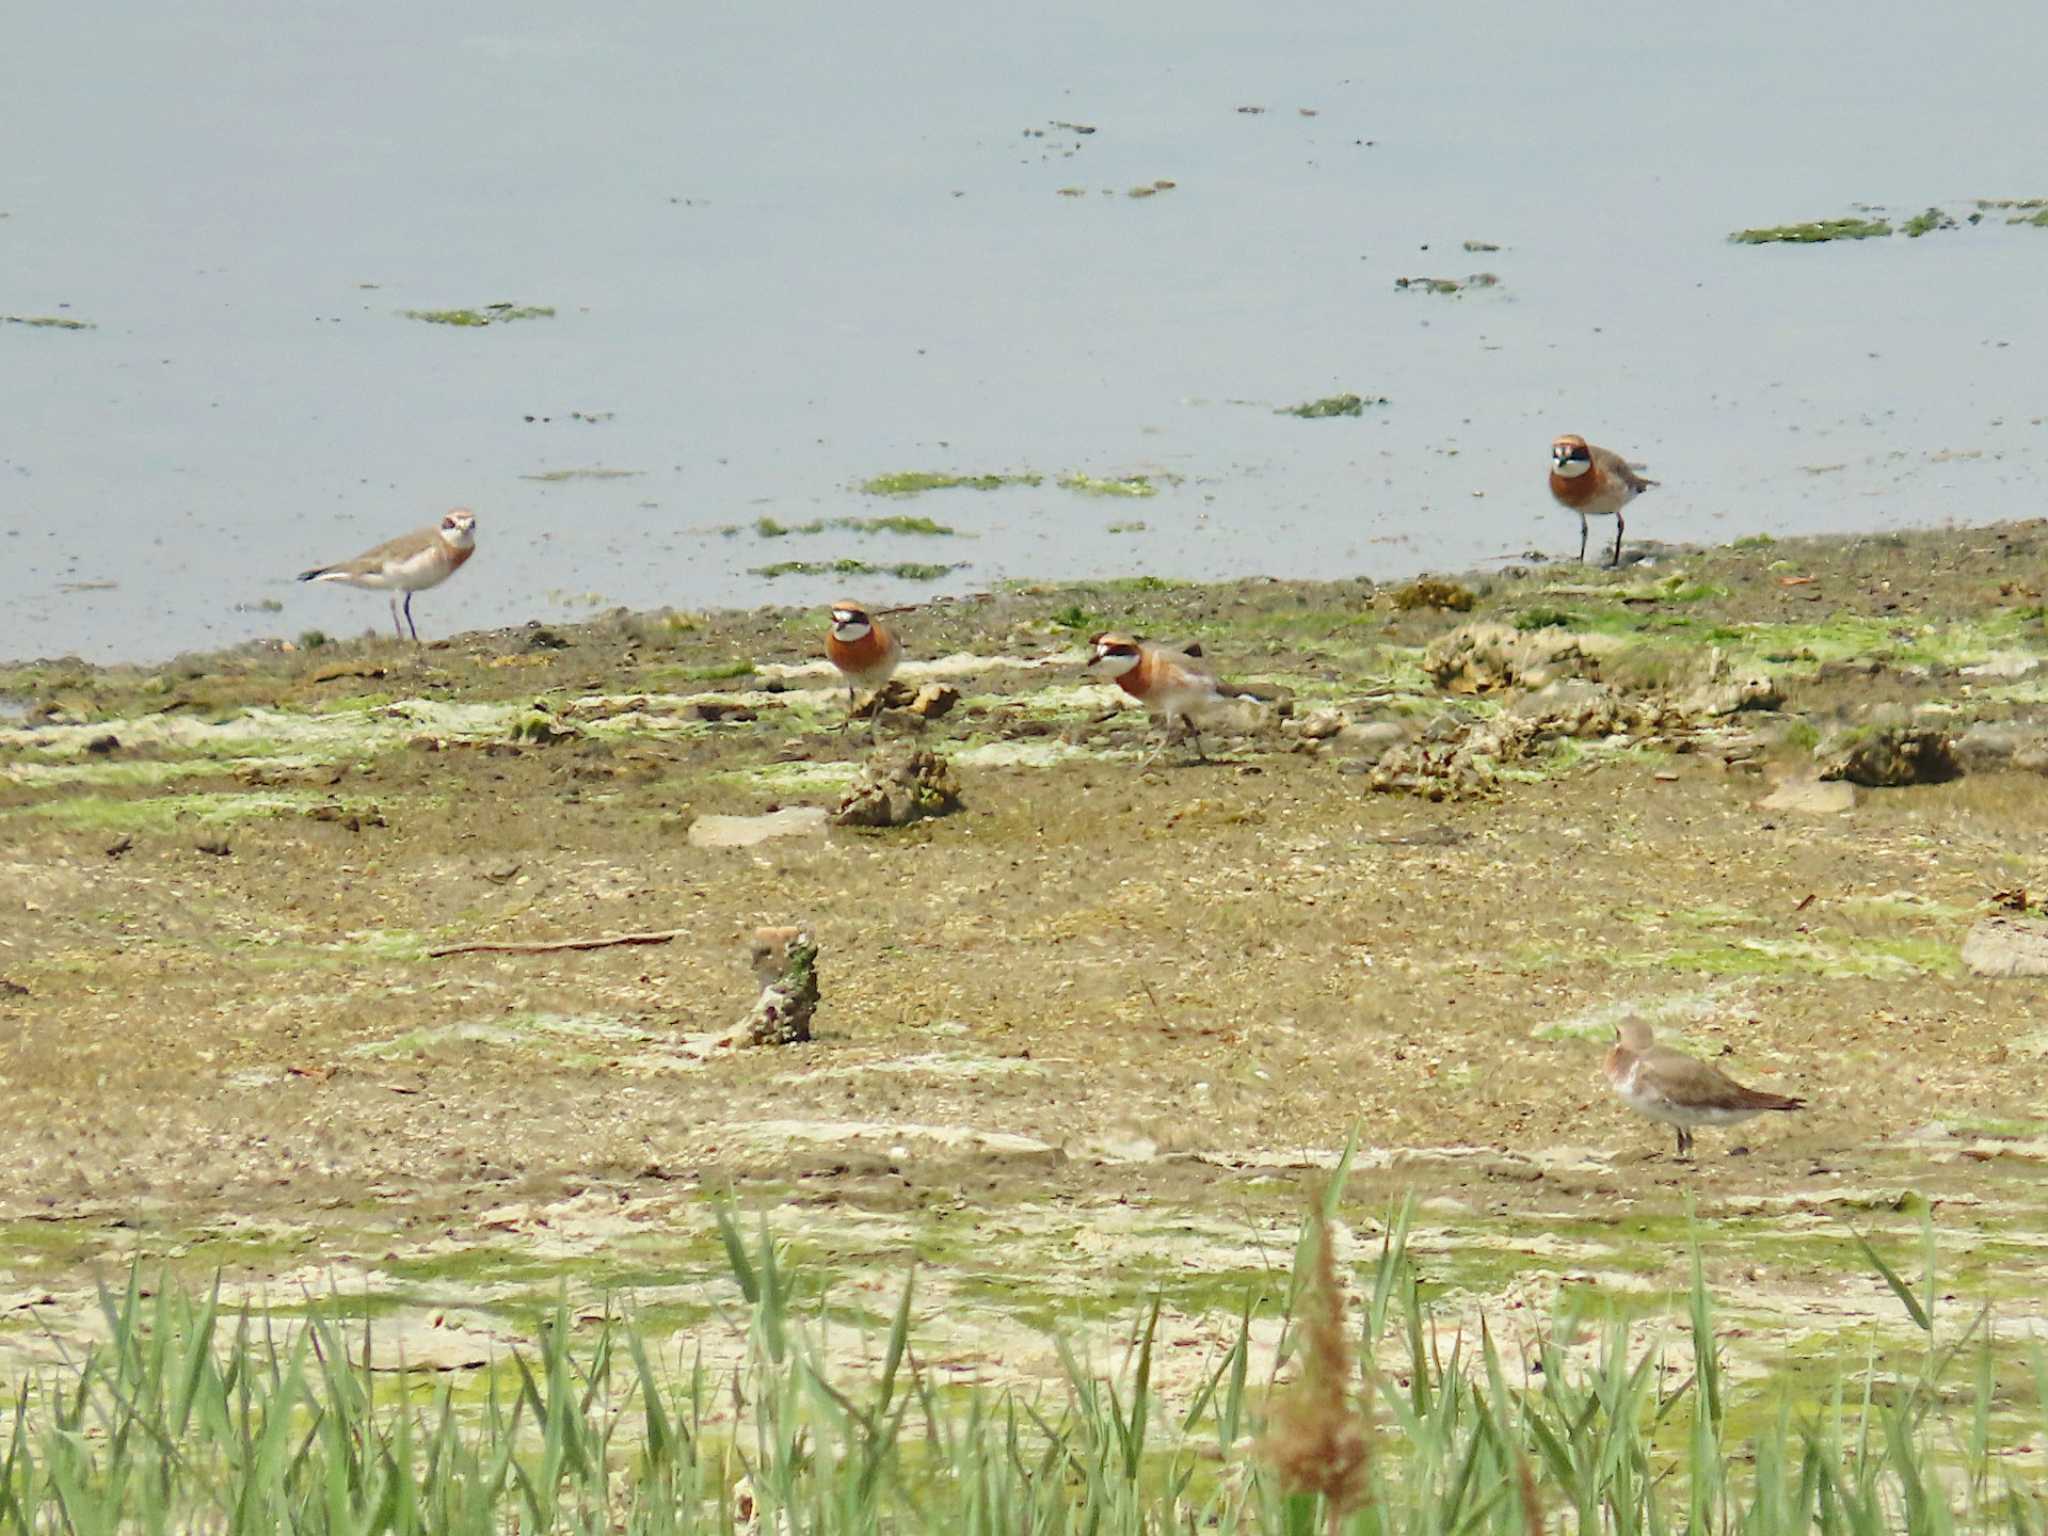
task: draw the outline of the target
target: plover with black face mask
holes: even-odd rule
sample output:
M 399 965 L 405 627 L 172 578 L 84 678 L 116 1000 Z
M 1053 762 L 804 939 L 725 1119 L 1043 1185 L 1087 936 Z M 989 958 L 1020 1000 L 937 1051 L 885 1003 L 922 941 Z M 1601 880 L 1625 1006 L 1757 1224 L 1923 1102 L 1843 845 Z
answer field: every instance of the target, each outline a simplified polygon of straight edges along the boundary
M 1158 748 L 1145 760 L 1149 766 L 1183 730 L 1192 739 L 1199 760 L 1208 761 L 1200 743 L 1199 726 L 1209 722 L 1244 728 L 1262 723 L 1272 691 L 1222 682 L 1201 656 L 1199 646 L 1177 649 L 1150 643 L 1115 631 L 1094 635 L 1088 667 L 1112 679 L 1127 694 L 1144 705 L 1151 717 L 1164 723 L 1164 736 Z
M 826 639 L 826 654 L 847 685 L 849 698 L 848 722 L 854 717 L 860 688 L 878 695 L 893 675 L 903 657 L 900 640 L 863 605 L 851 600 L 841 600 L 831 605 L 829 630 Z M 871 741 L 879 729 L 879 700 L 871 720 Z
M 1590 516 L 1614 516 L 1618 525 L 1610 567 L 1619 565 L 1624 525 L 1623 510 L 1636 496 L 1658 484 L 1636 473 L 1636 467 L 1611 450 L 1594 446 L 1578 435 L 1561 435 L 1553 441 L 1549 487 L 1555 500 L 1581 516 L 1582 537 L 1579 561 L 1584 564 Z
M 334 582 L 366 589 L 392 591 L 391 606 L 395 630 L 402 640 L 407 630 L 399 627 L 400 601 L 395 593 L 404 592 L 403 609 L 405 624 L 416 644 L 419 638 L 409 609 L 413 594 L 444 582 L 471 557 L 475 549 L 475 517 L 468 509 L 456 508 L 446 514 L 437 525 L 389 540 L 348 561 L 303 571 L 297 580 Z
M 1746 1088 L 1706 1061 L 1654 1043 L 1653 1029 L 1640 1019 L 1623 1023 L 1605 1061 L 1605 1072 L 1616 1094 L 1637 1111 L 1675 1126 L 1679 1157 L 1691 1156 L 1693 1127 L 1734 1125 L 1769 1111 L 1791 1112 L 1806 1108 L 1804 1099 Z

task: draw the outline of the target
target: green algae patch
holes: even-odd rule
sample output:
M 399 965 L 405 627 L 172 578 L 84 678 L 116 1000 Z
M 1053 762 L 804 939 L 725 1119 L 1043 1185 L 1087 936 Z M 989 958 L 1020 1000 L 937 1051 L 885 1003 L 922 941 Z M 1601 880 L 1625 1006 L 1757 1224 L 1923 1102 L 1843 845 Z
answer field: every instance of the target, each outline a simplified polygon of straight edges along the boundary
M 1399 277 L 1393 281 L 1397 291 L 1412 292 L 1446 296 L 1456 296 L 1470 290 L 1482 290 L 1500 286 L 1499 275 L 1489 272 L 1472 273 L 1463 280 L 1437 276 Z
M 958 536 L 958 529 L 927 517 L 899 514 L 871 517 L 846 517 L 815 519 L 806 523 L 791 525 L 766 516 L 757 518 L 753 526 L 755 534 L 765 539 L 796 535 L 816 535 L 833 529 L 860 533 L 888 533 L 909 536 Z
M 33 328 L 79 331 L 97 328 L 95 323 L 66 317 L 41 315 L 30 316 L 6 315 L 0 317 L 1 322 Z
M 1168 475 L 1134 475 L 1119 477 L 1099 477 L 1073 472 L 1061 476 L 1057 482 L 1060 488 L 1083 495 L 1128 498 L 1148 498 L 1156 495 L 1161 485 L 1178 483 L 1179 477 Z
M 555 317 L 554 306 L 518 305 L 507 301 L 474 308 L 406 309 L 399 312 L 405 317 L 431 324 L 457 327 L 476 328 L 517 321 Z
M 1036 486 L 1042 484 L 1043 476 L 1036 473 L 997 473 L 966 475 L 936 472 L 907 471 L 874 476 L 860 483 L 858 489 L 865 494 L 903 497 L 950 489 L 994 490 L 1013 485 Z
M 1344 393 L 1277 409 L 1275 414 L 1287 415 L 1303 419 L 1323 419 L 1335 417 L 1361 417 L 1367 405 L 1384 405 L 1390 403 L 1387 397 L 1366 397 L 1353 393 Z
M 713 779 L 777 793 L 837 791 L 851 784 L 860 771 L 861 764 L 850 761 L 804 761 L 763 764 L 753 767 L 712 775 Z
M 1476 597 L 1472 590 L 1460 583 L 1432 577 L 1422 577 L 1394 590 L 1390 597 L 1396 611 L 1437 610 L 1468 612 L 1475 606 Z
M 177 826 L 219 826 L 239 821 L 296 813 L 318 804 L 334 803 L 332 797 L 309 792 L 266 791 L 234 794 L 187 794 L 128 799 L 97 795 L 70 796 L 25 807 L 10 814 L 38 816 L 66 828 L 114 832 L 167 831 Z
M 790 560 L 750 569 L 750 573 L 770 580 L 793 575 L 885 575 L 911 581 L 935 581 L 965 565 L 916 562 L 872 563 L 851 556 L 828 561 Z
M 1730 234 L 1729 239 L 1735 243 L 1751 245 L 1774 243 L 1805 244 L 1887 237 L 1893 233 L 1892 226 L 1883 219 L 1839 218 L 1742 229 Z
M 543 483 L 561 483 L 575 481 L 602 481 L 636 477 L 644 472 L 601 466 L 568 468 L 523 474 L 520 479 Z
M 1919 975 L 1953 976 L 1961 973 L 1957 946 L 1943 939 L 1920 937 L 1869 938 L 1846 936 L 1838 943 L 1810 937 L 1790 938 L 1743 937 L 1681 945 L 1668 950 L 1615 955 L 1611 962 L 1622 969 L 1660 969 L 1718 977 L 1765 977 L 1789 975 L 1816 975 L 1830 979 L 1863 978 L 1878 979 Z
M 1901 230 L 1909 238 L 1916 239 L 1938 229 L 1954 229 L 1957 222 L 1937 207 L 1930 207 L 1902 223 Z

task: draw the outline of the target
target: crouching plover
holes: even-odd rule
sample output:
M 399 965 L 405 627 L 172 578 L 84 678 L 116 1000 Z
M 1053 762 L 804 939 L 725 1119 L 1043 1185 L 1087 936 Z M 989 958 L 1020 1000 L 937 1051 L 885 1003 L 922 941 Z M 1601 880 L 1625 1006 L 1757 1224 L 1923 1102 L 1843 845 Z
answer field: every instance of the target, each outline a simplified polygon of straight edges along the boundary
M 468 509 L 456 508 L 447 513 L 437 525 L 395 538 L 368 550 L 354 559 L 301 572 L 297 580 L 337 582 L 365 589 L 390 591 L 394 630 L 404 639 L 406 630 L 399 627 L 400 602 L 396 592 L 404 591 L 403 616 L 415 642 L 419 640 L 409 607 L 414 593 L 443 583 L 473 555 L 475 546 L 475 517 Z
M 1113 679 L 1124 692 L 1144 705 L 1151 717 L 1164 723 L 1162 743 L 1145 761 L 1151 764 L 1183 729 L 1194 743 L 1198 758 L 1206 762 L 1197 727 L 1206 722 L 1243 727 L 1260 722 L 1271 696 L 1268 690 L 1223 683 L 1201 657 L 1198 645 L 1176 650 L 1112 631 L 1093 636 L 1089 667 Z
M 1691 1156 L 1693 1127 L 1735 1125 L 1768 1111 L 1795 1111 L 1805 1108 L 1805 1100 L 1743 1087 L 1709 1063 L 1670 1048 L 1655 1045 L 1650 1025 L 1640 1020 L 1629 1020 L 1619 1027 L 1616 1042 L 1605 1059 L 1605 1072 L 1614 1090 L 1631 1108 L 1676 1127 L 1678 1157 Z
M 1584 564 L 1590 516 L 1615 516 L 1617 527 L 1611 567 L 1619 564 L 1624 524 L 1622 509 L 1638 495 L 1659 483 L 1637 475 L 1635 468 L 1614 451 L 1593 446 L 1577 435 L 1561 435 L 1553 441 L 1549 486 L 1554 499 L 1581 516 L 1582 537 L 1579 561 Z
M 859 690 L 865 688 L 878 695 L 894 674 L 902 658 L 902 644 L 890 630 L 880 624 L 863 604 L 845 599 L 831 605 L 826 654 L 847 685 L 849 698 L 848 723 L 854 717 Z M 879 728 L 879 704 L 871 718 L 871 741 Z

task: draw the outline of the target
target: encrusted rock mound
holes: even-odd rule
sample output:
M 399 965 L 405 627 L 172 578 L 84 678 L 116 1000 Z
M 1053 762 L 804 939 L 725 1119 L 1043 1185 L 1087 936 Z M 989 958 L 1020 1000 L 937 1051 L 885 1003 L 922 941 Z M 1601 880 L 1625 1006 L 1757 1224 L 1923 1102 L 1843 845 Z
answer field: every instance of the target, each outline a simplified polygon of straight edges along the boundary
M 1616 649 L 1616 643 L 1606 637 L 1547 627 L 1525 632 L 1495 621 L 1477 621 L 1460 626 L 1430 643 L 1421 662 L 1424 672 L 1444 691 L 1459 694 L 1482 694 L 1512 687 L 1539 688 L 1559 678 L 1578 676 L 1598 678 L 1602 656 Z
M 1822 744 L 1815 754 L 1821 780 L 1843 780 L 1868 787 L 1891 787 L 1944 782 L 1961 776 L 1964 771 L 1949 732 L 1937 728 L 1916 726 L 1886 726 L 1866 733 L 1852 734 Z
M 894 827 L 957 810 L 962 801 L 947 759 L 926 749 L 916 749 L 888 761 L 878 757 L 867 764 L 830 815 L 831 824 L 842 827 Z
M 729 1034 L 739 1044 L 750 1046 L 799 1044 L 811 1040 L 811 1023 L 820 999 L 816 965 L 817 947 L 809 932 L 796 928 L 758 928 L 751 934 L 750 957 L 755 974 L 765 987 L 748 1013 Z

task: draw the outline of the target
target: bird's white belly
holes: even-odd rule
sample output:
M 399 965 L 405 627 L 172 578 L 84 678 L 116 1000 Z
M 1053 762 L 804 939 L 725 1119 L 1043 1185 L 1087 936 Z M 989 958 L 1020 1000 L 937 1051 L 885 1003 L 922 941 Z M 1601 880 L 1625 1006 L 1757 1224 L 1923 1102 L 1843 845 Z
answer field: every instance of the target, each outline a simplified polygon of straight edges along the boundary
M 1629 1077 L 1614 1084 L 1615 1093 L 1629 1106 L 1650 1117 L 1679 1126 L 1717 1126 L 1737 1124 L 1755 1117 L 1760 1110 L 1713 1106 L 1696 1106 L 1675 1101 L 1652 1086 L 1639 1083 L 1639 1073 L 1631 1073 Z

